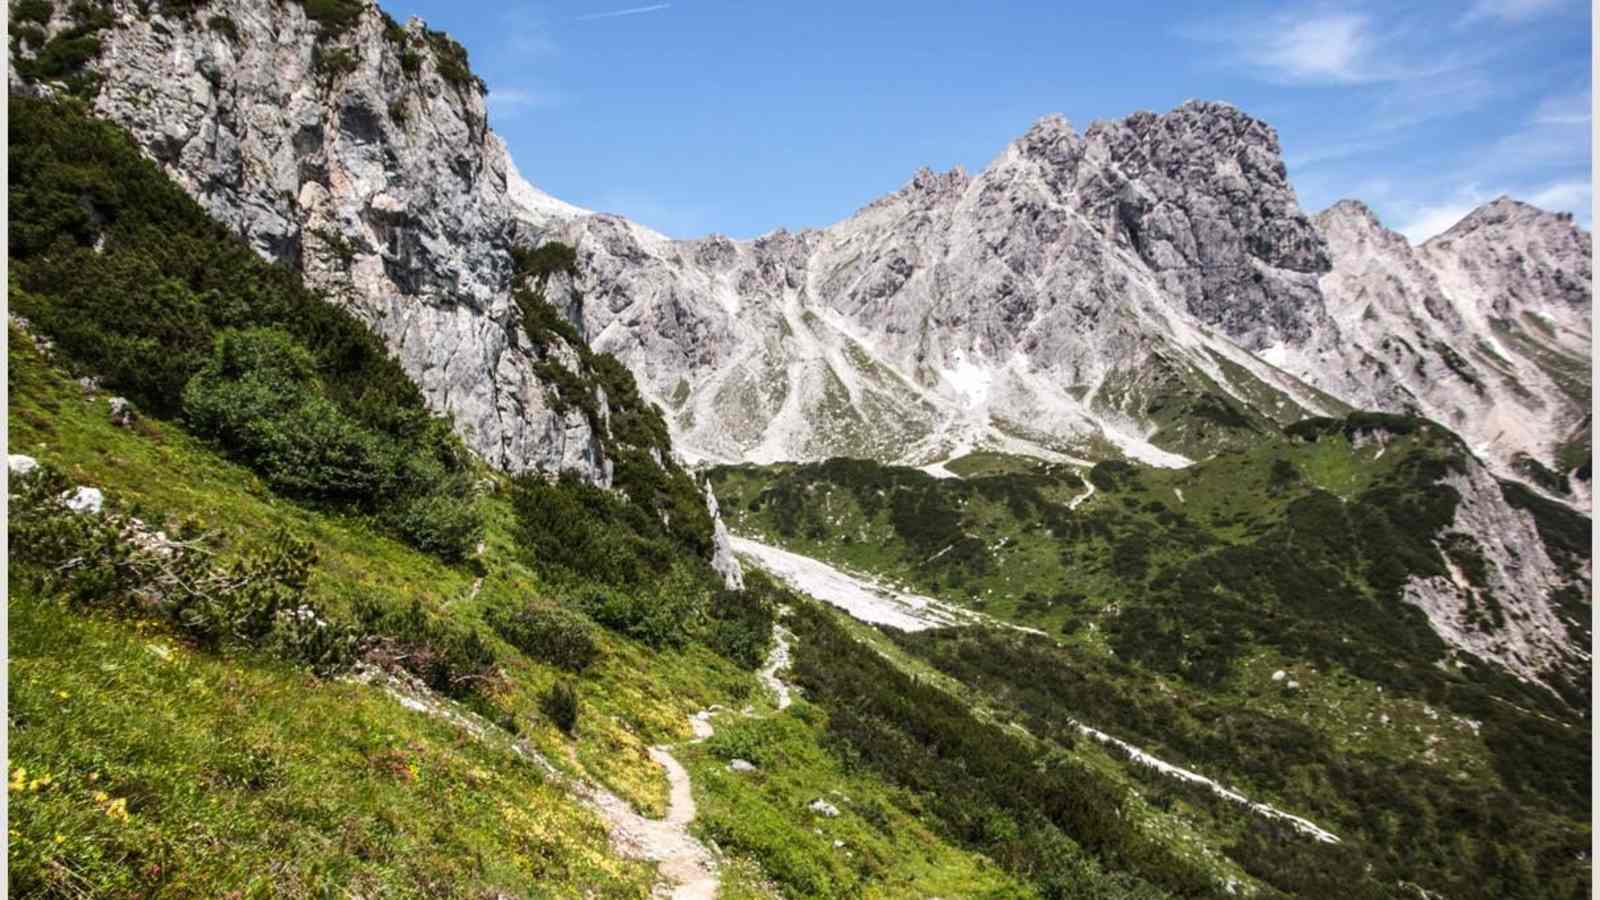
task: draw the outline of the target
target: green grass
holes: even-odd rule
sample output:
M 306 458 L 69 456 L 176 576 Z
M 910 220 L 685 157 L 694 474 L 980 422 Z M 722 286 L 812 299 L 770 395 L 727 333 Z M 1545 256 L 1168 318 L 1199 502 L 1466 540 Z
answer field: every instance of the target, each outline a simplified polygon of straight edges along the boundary
M 877 779 L 848 772 L 839 759 L 822 748 L 826 711 L 802 702 L 780 715 L 763 719 L 719 718 L 716 736 L 679 754 L 693 776 L 700 813 L 696 829 L 723 849 L 734 849 L 756 858 L 785 893 L 795 897 L 901 897 L 912 896 L 1031 897 L 1036 895 L 985 858 L 953 849 L 919 820 L 917 798 L 890 788 Z M 835 819 L 810 811 L 809 804 L 821 798 L 841 810 Z M 730 772 L 728 762 L 737 757 L 757 764 L 755 772 Z
M 192 652 L 159 627 L 69 614 L 56 603 L 13 591 L 10 602 L 9 726 L 11 779 L 29 786 L 9 793 L 11 886 L 16 895 L 149 895 L 183 897 L 331 895 L 460 896 L 496 891 L 642 898 L 651 880 L 649 868 L 612 856 L 603 824 L 516 756 L 406 709 L 381 692 L 358 684 L 316 680 L 281 664 L 248 656 L 220 658 Z
M 112 895 L 157 889 L 163 896 L 292 895 L 474 896 L 499 890 L 522 896 L 643 896 L 654 877 L 650 867 L 617 859 L 596 817 L 505 750 L 510 733 L 481 743 L 362 684 L 323 680 L 250 651 L 211 656 L 191 649 L 164 624 L 77 614 L 12 582 L 11 754 L 30 780 L 50 774 L 51 784 L 12 796 L 12 884 Z M 307 596 L 328 614 L 345 615 L 362 599 L 399 609 L 419 598 L 429 613 L 478 630 L 495 651 L 503 675 L 478 705 L 565 771 L 597 780 L 650 816 L 665 813 L 667 781 L 645 748 L 688 739 L 687 715 L 708 705 L 769 707 L 752 674 L 696 643 L 661 651 L 598 629 L 601 658 L 577 677 L 519 654 L 485 625 L 487 610 L 537 597 L 559 603 L 566 596 L 520 562 L 507 480 L 487 470 L 485 550 L 480 557 L 450 566 L 387 535 L 359 517 L 288 501 L 272 494 L 253 471 L 225 459 L 174 422 L 145 416 L 129 429 L 111 424 L 106 394 L 90 395 L 35 350 L 29 337 L 13 330 L 8 365 L 11 452 L 30 454 L 152 524 L 197 518 L 222 559 L 242 556 L 276 528 L 313 540 L 319 555 Z M 917 828 L 909 812 L 895 811 L 915 845 L 878 842 L 871 878 L 840 883 L 934 885 L 954 895 L 963 884 L 1006 883 L 970 855 Z M 770 896 L 783 870 L 766 844 L 728 846 L 726 897 Z M 557 679 L 574 683 L 582 705 L 576 733 L 567 737 L 540 712 L 539 697 Z M 684 761 L 707 778 L 706 822 L 728 823 L 742 798 L 711 782 L 709 756 L 690 750 Z M 865 781 L 836 780 L 838 765 L 813 743 L 801 767 L 805 786 L 837 783 L 864 795 L 875 789 Z M 812 816 L 802 808 L 779 805 L 760 821 L 783 839 L 809 832 Z M 129 819 L 105 815 L 106 803 L 126 797 Z M 796 854 L 819 850 L 801 840 Z
M 883 580 L 1048 631 L 1049 641 L 997 632 L 944 645 L 926 635 L 896 639 L 900 651 L 883 653 L 904 671 L 940 684 L 993 722 L 1021 724 L 1038 738 L 1073 745 L 1070 715 L 1346 836 L 1343 863 L 1297 855 L 1294 840 L 1261 842 L 1238 807 L 1112 759 L 1079 738 L 1072 754 L 1142 795 L 1151 825 L 1194 860 L 1211 860 L 1291 893 L 1322 890 L 1309 873 L 1368 860 L 1452 896 L 1554 896 L 1589 883 L 1561 849 L 1585 841 L 1588 723 L 1579 710 L 1444 646 L 1415 609 L 1396 595 L 1407 576 L 1443 569 L 1436 543 L 1450 523 L 1457 495 L 1437 481 L 1465 462 L 1461 444 L 1448 431 L 1414 420 L 1357 415 L 1299 429 L 1296 438 L 1224 453 L 1179 471 L 1102 463 L 1090 473 L 1098 492 L 1075 511 L 1064 507 L 1084 490 L 1072 470 L 999 454 L 976 454 L 949 464 L 966 479 L 939 481 L 918 471 L 854 461 L 722 467 L 711 474 L 731 529 Z M 1545 516 L 1540 523 L 1562 551 L 1588 523 Z M 1471 862 L 1443 867 L 1434 854 L 1452 839 L 1464 843 Z M 1504 842 L 1496 810 L 1516 807 L 1524 825 Z M 1541 872 L 1542 889 L 1517 880 Z M 1033 642 L 1027 653 L 1006 646 Z

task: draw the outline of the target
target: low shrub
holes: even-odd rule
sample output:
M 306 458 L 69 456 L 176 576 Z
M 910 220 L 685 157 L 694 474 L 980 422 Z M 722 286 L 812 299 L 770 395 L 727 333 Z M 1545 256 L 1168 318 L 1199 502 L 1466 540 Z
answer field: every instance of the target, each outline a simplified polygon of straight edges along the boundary
M 18 97 L 11 103 L 9 120 L 11 304 L 74 365 L 158 418 L 183 413 L 232 454 L 260 470 L 274 488 L 293 497 L 352 506 L 403 538 L 450 561 L 462 560 L 477 543 L 478 515 L 472 495 L 469 457 L 445 420 L 429 415 L 422 395 L 374 333 L 344 310 L 304 287 L 297 273 L 269 263 L 205 212 L 142 154 L 126 133 L 70 104 Z
M 755 668 L 763 663 L 772 640 L 772 632 L 776 619 L 778 604 L 790 594 L 758 569 L 746 572 L 743 590 L 716 590 L 711 595 L 709 609 L 709 627 L 706 643 L 719 654 L 747 668 Z
M 280 531 L 226 567 L 216 563 L 196 528 L 181 524 L 170 538 L 108 508 L 99 514 L 71 511 L 60 499 L 70 490 L 66 480 L 49 466 L 38 471 L 12 479 L 8 537 L 17 577 L 42 593 L 59 596 L 76 605 L 144 615 L 156 612 L 204 648 L 261 647 L 325 673 L 346 667 L 353 658 L 355 639 L 349 628 L 327 621 L 306 596 L 307 581 L 318 557 L 311 543 Z
M 497 608 L 489 611 L 488 623 L 503 639 L 531 658 L 580 674 L 600 658 L 601 650 L 595 638 L 591 621 L 580 613 L 552 603 L 530 601 L 514 608 Z
M 423 608 L 420 600 L 414 600 L 409 607 L 399 610 L 388 608 L 369 601 L 357 602 L 355 609 L 363 656 L 379 665 L 396 667 L 411 673 L 436 692 L 459 699 L 479 693 L 496 675 L 496 656 L 474 628 L 466 628 L 429 615 Z
M 565 681 L 555 683 L 540 696 L 540 710 L 565 733 L 569 735 L 573 734 L 579 718 L 579 699 L 575 688 Z
M 218 442 L 227 452 L 261 472 L 273 489 L 289 496 L 354 504 L 381 511 L 380 519 L 416 546 L 450 561 L 465 558 L 481 536 L 483 525 L 464 472 L 439 460 L 454 449 L 437 431 L 407 445 L 361 424 L 327 397 L 309 352 L 287 333 L 274 327 L 220 331 L 210 360 L 190 381 L 183 391 L 184 412 L 196 434 Z M 435 452 L 417 455 L 424 447 Z

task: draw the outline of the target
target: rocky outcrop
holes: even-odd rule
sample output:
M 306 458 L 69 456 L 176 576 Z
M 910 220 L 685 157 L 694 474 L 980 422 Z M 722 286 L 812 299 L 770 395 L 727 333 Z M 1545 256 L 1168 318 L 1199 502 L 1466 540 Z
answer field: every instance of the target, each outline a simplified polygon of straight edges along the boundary
M 1540 535 L 1532 514 L 1508 504 L 1496 479 L 1474 460 L 1443 482 L 1460 496 L 1453 522 L 1440 541 L 1449 571 L 1448 576 L 1412 577 L 1405 587 L 1404 599 L 1424 610 L 1432 627 L 1450 646 L 1498 664 L 1523 679 L 1547 685 L 1551 673 L 1565 673 L 1586 683 L 1589 662 L 1588 635 L 1570 631 L 1556 599 L 1562 589 L 1572 585 L 1579 591 L 1587 608 L 1592 571 L 1586 561 L 1581 572 L 1567 572 L 1554 560 Z
M 369 4 L 348 25 L 310 20 L 303 5 L 272 0 L 242 0 L 198 16 L 168 14 L 158 5 L 114 4 L 117 26 L 102 32 L 95 111 L 125 127 L 209 213 L 247 239 L 264 256 L 301 269 L 307 281 L 341 301 L 381 335 L 435 410 L 449 416 L 467 443 L 500 469 L 574 470 L 594 483 L 610 483 L 600 437 L 580 412 L 558 412 L 549 387 L 533 370 L 540 359 L 517 338 L 519 314 L 509 295 L 511 241 L 524 220 L 576 212 L 521 181 L 501 140 L 489 130 L 482 86 L 464 69 L 464 51 L 417 20 L 400 27 Z M 211 23 L 220 14 L 231 28 Z
M 1315 333 L 1325 317 L 1315 285 L 1327 255 L 1285 181 L 1272 130 L 1226 105 L 1191 103 L 1163 116 L 1144 114 L 1077 133 L 1059 116 L 1042 119 L 979 174 L 919 172 L 907 185 L 828 229 L 770 234 L 746 243 L 718 237 L 678 242 L 611 216 L 567 220 L 554 234 L 578 247 L 581 276 L 568 287 L 568 308 L 596 347 L 618 354 L 666 409 L 686 450 L 707 458 L 769 460 L 851 455 L 924 463 L 982 444 L 1057 456 L 1119 454 L 1170 465 L 1228 446 L 1250 430 L 1341 406 L 1242 349 Z
M 1356 406 L 1420 414 L 1449 425 L 1504 474 L 1525 478 L 1533 462 L 1571 478 L 1562 498 L 1588 507 L 1575 470 L 1588 461 L 1591 340 L 1591 238 L 1565 217 L 1502 197 L 1474 212 L 1448 232 L 1417 247 L 1383 226 L 1363 203 L 1345 200 L 1315 217 L 1316 227 L 1326 240 L 1334 266 L 1319 281 L 1330 317 L 1326 332 L 1276 344 L 1263 354 L 1290 372 Z
M 12 67 L 11 90 L 38 93 L 87 90 L 96 113 L 121 125 L 213 217 L 243 237 L 264 257 L 299 270 L 307 283 L 345 306 L 381 336 L 433 410 L 448 417 L 467 444 L 493 466 L 510 471 L 571 472 L 596 485 L 613 486 L 612 405 L 590 365 L 586 349 L 555 333 L 532 340 L 513 292 L 513 246 L 530 246 L 550 224 L 588 213 L 539 192 L 519 175 L 502 141 L 488 127 L 483 83 L 468 70 L 464 48 L 415 19 L 401 26 L 368 0 L 325 4 L 250 0 L 202 9 L 110 0 L 53 10 L 46 33 L 74 27 L 93 29 L 100 51 L 88 64 L 97 78 L 58 86 L 30 84 Z M 716 566 L 730 586 L 739 583 L 738 563 L 723 552 Z M 13 43 L 14 62 L 32 58 L 32 49 Z M 651 448 L 658 466 L 669 462 Z
M 1437 239 L 1415 248 L 1357 203 L 1345 201 L 1311 220 L 1299 211 L 1272 128 L 1223 103 L 1189 102 L 1172 111 L 1092 124 L 1081 136 L 1060 116 L 1044 117 L 978 174 L 918 172 L 906 185 L 826 229 L 773 233 L 745 243 L 719 237 L 677 242 L 615 216 L 567 217 L 553 232 L 579 248 L 582 276 L 565 286 L 566 309 L 595 345 L 621 357 L 662 405 L 689 453 L 717 460 L 812 459 L 841 454 L 921 464 L 981 445 L 1051 456 L 1127 456 L 1166 465 L 1249 441 L 1298 416 L 1359 407 L 1427 415 L 1459 431 L 1496 470 L 1587 508 L 1590 238 L 1570 221 L 1506 199 L 1489 204 Z

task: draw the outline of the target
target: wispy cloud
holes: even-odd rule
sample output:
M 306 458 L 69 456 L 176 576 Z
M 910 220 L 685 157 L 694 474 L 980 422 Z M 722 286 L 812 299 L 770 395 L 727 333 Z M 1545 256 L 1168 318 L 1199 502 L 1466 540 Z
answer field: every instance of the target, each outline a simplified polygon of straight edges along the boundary
M 1282 20 L 1256 32 L 1251 43 L 1256 45 L 1244 48 L 1244 55 L 1257 65 L 1296 81 L 1312 81 L 1327 80 L 1344 83 L 1367 81 L 1381 77 L 1372 59 L 1375 41 L 1367 16 L 1345 13 L 1295 21 Z
M 1591 206 L 1592 184 L 1585 180 L 1571 180 L 1555 183 L 1533 193 L 1527 198 L 1527 202 L 1547 210 L 1573 212 L 1580 221 L 1587 221 L 1589 217 L 1588 212 Z
M 1413 244 L 1419 244 L 1442 233 L 1462 220 L 1476 208 L 1499 195 L 1490 195 L 1474 186 L 1464 190 L 1462 198 L 1436 204 L 1425 205 L 1415 209 L 1397 230 Z
M 1411 80 L 1447 73 L 1460 67 L 1460 62 L 1443 53 L 1419 52 L 1419 30 L 1390 20 L 1381 21 L 1354 8 L 1327 8 L 1309 15 L 1302 13 L 1211 21 L 1182 28 L 1181 33 L 1193 40 L 1221 46 L 1228 63 L 1252 70 L 1267 80 L 1287 84 L 1310 85 L 1358 85 Z
M 1583 91 L 1567 95 L 1548 97 L 1541 102 L 1535 113 L 1534 122 L 1543 125 L 1586 125 L 1590 122 L 1592 108 L 1590 91 Z
M 493 88 L 488 95 L 486 101 L 491 111 L 504 118 L 510 118 L 528 110 L 554 107 L 560 105 L 561 97 L 559 93 L 552 91 L 517 88 Z
M 1470 24 L 1487 20 L 1497 20 L 1503 22 L 1519 22 L 1526 21 L 1556 10 L 1565 5 L 1566 0 L 1477 0 L 1462 18 L 1461 24 Z
M 586 21 L 644 14 L 665 10 L 671 7 L 670 2 L 605 12 L 594 13 L 576 17 L 576 21 Z
M 1443 202 L 1413 206 L 1402 220 L 1402 225 L 1396 229 L 1415 245 L 1444 233 L 1483 204 L 1501 196 L 1510 196 L 1547 211 L 1572 213 L 1577 224 L 1586 227 L 1590 226 L 1592 186 L 1587 180 L 1561 180 L 1542 184 L 1534 184 L 1520 191 L 1500 187 L 1488 188 L 1476 183 L 1467 185 Z

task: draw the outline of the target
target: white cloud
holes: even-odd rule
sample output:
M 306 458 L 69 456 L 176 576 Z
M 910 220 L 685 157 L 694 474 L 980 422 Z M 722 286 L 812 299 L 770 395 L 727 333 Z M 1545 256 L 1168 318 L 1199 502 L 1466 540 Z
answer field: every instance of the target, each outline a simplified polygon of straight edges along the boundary
M 671 7 L 670 2 L 645 6 L 630 8 L 606 12 L 594 13 L 576 17 L 576 21 L 586 21 L 636 15 L 655 12 L 665 10 Z
M 1286 84 L 1347 86 L 1414 81 L 1458 72 L 1472 63 L 1462 57 L 1462 47 L 1440 47 L 1436 29 L 1414 16 L 1390 13 L 1380 20 L 1362 12 L 1325 7 L 1324 11 L 1308 15 L 1300 13 L 1251 18 L 1240 17 L 1185 26 L 1179 32 L 1190 39 L 1224 47 L 1227 61 L 1258 71 L 1265 79 Z
M 1564 5 L 1566 0 L 1477 0 L 1462 19 L 1462 24 L 1468 24 L 1486 20 L 1498 20 L 1504 22 L 1522 22 L 1555 10 Z
M 1410 206 L 1410 213 L 1403 218 L 1404 225 L 1396 229 L 1414 244 L 1419 244 L 1446 231 L 1480 206 L 1501 196 L 1509 196 L 1550 212 L 1571 212 L 1576 221 L 1585 227 L 1590 224 L 1592 187 L 1587 180 L 1567 179 L 1539 185 L 1525 186 L 1522 190 L 1489 189 L 1475 183 L 1459 189 L 1452 198 L 1443 202 Z
M 1590 218 L 1592 186 L 1588 181 L 1570 180 L 1551 184 L 1529 195 L 1526 200 L 1533 205 L 1549 211 L 1574 213 L 1575 218 L 1585 222 Z
M 531 109 L 551 108 L 560 104 L 560 95 L 556 92 L 513 88 L 491 88 L 486 100 L 490 110 L 500 116 L 509 118 Z
M 1485 201 L 1476 202 L 1455 202 L 1423 207 L 1415 211 L 1404 225 L 1397 229 L 1402 234 L 1413 244 L 1420 244 L 1427 240 L 1444 232 L 1464 218 Z
M 1371 57 L 1374 47 L 1374 39 L 1365 16 L 1344 13 L 1303 20 L 1280 19 L 1269 28 L 1258 31 L 1254 38 L 1258 45 L 1244 51 L 1254 63 L 1292 81 L 1329 81 L 1341 83 L 1355 83 L 1380 79 Z
M 1588 125 L 1591 119 L 1592 104 L 1590 91 L 1584 91 L 1577 93 L 1547 98 L 1541 102 L 1534 116 L 1534 123 L 1548 125 Z

